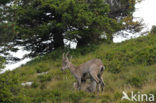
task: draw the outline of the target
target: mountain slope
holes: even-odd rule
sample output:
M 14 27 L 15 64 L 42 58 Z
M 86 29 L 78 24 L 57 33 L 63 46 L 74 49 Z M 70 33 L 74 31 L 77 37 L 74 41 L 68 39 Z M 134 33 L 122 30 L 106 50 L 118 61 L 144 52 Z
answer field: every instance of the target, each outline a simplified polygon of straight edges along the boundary
M 76 91 L 73 86 L 75 79 L 72 75 L 68 69 L 65 73 L 60 70 L 61 66 L 62 59 L 62 53 L 67 50 L 61 51 L 63 50 L 59 49 L 43 57 L 39 57 L 12 72 L 7 72 L 0 76 L 9 76 L 11 78 L 16 76 L 18 83 L 11 82 L 12 84 L 17 85 L 20 90 L 18 96 L 14 96 L 15 100 L 20 99 L 19 103 L 31 103 L 132 103 L 129 101 L 121 101 L 122 91 L 125 91 L 129 93 L 132 91 L 144 93 L 154 93 L 156 96 L 156 68 L 156 35 L 152 34 L 147 35 L 149 36 L 140 37 L 136 39 L 129 40 L 118 44 L 105 44 L 93 45 L 79 49 L 75 50 L 70 50 L 70 53 L 73 57 L 72 61 L 74 65 L 78 65 L 84 62 L 93 58 L 97 58 L 101 59 L 106 67 L 103 77 L 105 84 L 104 92 L 97 94 L 84 92 L 80 91 Z M 25 86 L 19 85 L 25 82 L 33 82 L 31 86 Z M 14 81 L 14 79 L 10 79 L 10 81 Z M 13 90 L 9 92 L 14 92 Z M 0 82 L 2 81 L 0 78 Z M 1 94 L 0 98 L 2 98 Z

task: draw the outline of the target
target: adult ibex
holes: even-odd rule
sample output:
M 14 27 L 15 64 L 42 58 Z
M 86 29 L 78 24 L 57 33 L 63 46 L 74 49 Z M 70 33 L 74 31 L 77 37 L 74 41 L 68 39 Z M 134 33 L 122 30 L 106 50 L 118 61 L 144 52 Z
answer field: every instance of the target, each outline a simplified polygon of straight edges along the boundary
M 103 70 L 104 72 L 104 67 L 102 61 L 99 59 L 93 59 L 86 62 L 77 67 L 72 64 L 68 57 L 68 52 L 65 56 L 64 52 L 63 55 L 62 66 L 61 70 L 69 69 L 76 79 L 77 80 L 77 84 L 80 91 L 81 87 L 81 82 L 84 76 L 89 74 L 92 79 L 95 80 L 98 85 L 102 85 L 101 86 L 103 92 L 104 83 L 102 78 Z

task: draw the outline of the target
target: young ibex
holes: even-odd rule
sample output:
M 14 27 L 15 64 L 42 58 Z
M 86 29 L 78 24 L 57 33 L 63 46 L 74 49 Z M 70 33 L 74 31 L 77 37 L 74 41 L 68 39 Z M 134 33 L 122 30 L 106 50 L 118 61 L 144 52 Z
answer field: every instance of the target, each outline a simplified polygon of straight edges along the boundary
M 101 85 L 101 88 L 103 92 L 104 83 L 102 78 L 103 70 L 104 72 L 104 67 L 102 61 L 99 59 L 93 59 L 86 62 L 77 67 L 72 64 L 68 58 L 68 52 L 65 56 L 64 52 L 63 55 L 62 66 L 61 70 L 63 70 L 64 72 L 64 70 L 69 68 L 69 69 L 76 79 L 77 80 L 77 84 L 80 91 L 81 87 L 81 83 L 84 75 L 85 77 L 86 73 L 87 75 L 89 74 L 91 78 L 95 81 L 96 81 L 97 85 Z
M 85 81 L 89 78 L 85 78 L 87 79 L 84 81 L 81 81 L 81 90 L 89 92 L 95 92 L 97 87 L 97 85 L 96 81 L 90 78 L 89 79 L 91 81 Z M 77 90 L 78 89 L 78 85 L 77 82 L 74 82 L 73 86 L 75 87 L 73 88 Z M 100 90 L 100 87 L 98 87 L 98 90 Z

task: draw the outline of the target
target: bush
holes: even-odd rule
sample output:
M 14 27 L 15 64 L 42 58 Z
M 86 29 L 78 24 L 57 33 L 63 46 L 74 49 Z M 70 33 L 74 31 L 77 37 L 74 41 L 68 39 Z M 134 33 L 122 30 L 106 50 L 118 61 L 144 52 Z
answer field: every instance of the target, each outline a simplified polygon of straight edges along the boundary
M 69 95 L 69 100 L 70 98 L 73 102 L 74 103 L 80 103 L 80 100 L 83 98 L 87 97 L 87 94 L 84 92 L 80 92 L 82 91 L 78 92 L 74 92 L 70 94 Z
M 31 86 L 31 87 L 36 88 L 39 86 L 39 83 L 35 81 L 34 81 Z
M 12 72 L 7 72 L 3 74 L 0 74 L 0 103 L 26 103 L 24 102 L 24 98 L 22 98 L 22 96 L 24 97 L 22 93 L 21 95 L 22 89 L 22 88 L 20 84 L 18 75 L 12 74 L 10 73 Z
M 103 103 L 111 103 L 111 97 L 109 95 L 105 95 L 105 97 L 104 95 L 101 101 Z
M 143 79 L 137 76 L 134 77 L 130 78 L 129 78 L 127 82 L 131 85 L 139 88 L 142 87 L 143 81 L 144 83 Z
M 116 103 L 135 103 L 133 101 L 125 100 L 121 101 Z
M 54 89 L 56 90 L 53 90 L 49 93 L 48 93 L 47 97 L 50 99 L 51 103 L 63 103 L 61 102 L 62 100 L 62 91 L 61 93 L 58 89 Z
M 156 96 L 156 90 L 152 90 L 154 91 L 151 91 L 147 94 L 153 94 L 155 98 Z
M 35 94 L 33 98 L 32 103 L 42 103 L 46 101 L 46 95 L 44 91 L 42 92 L 38 91 L 40 92 L 37 92 L 37 94 Z
M 114 60 L 110 62 L 108 63 L 110 63 L 108 67 L 109 69 L 107 70 L 113 73 L 120 73 L 121 71 L 122 65 L 121 67 L 120 61 Z
M 4 68 L 5 59 L 0 56 L 0 71 L 3 67 Z
M 115 100 L 121 99 L 122 98 L 122 94 L 118 92 L 114 93 L 114 96 Z
M 52 74 L 48 74 L 50 73 L 46 74 L 38 76 L 38 77 L 41 82 L 50 81 L 52 78 Z
M 36 72 L 39 73 L 45 72 L 49 70 L 49 68 L 45 66 L 41 65 L 40 65 L 36 67 L 35 68 Z
M 156 33 L 156 26 L 154 26 L 156 25 L 152 26 L 151 33 L 153 33 L 151 34 Z

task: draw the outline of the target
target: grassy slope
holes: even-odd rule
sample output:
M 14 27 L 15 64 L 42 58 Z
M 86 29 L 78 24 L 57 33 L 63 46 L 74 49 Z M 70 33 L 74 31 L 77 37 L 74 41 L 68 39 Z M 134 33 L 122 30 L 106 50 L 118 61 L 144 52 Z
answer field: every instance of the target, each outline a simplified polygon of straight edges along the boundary
M 128 92 L 132 91 L 140 91 L 144 93 L 148 93 L 152 92 L 156 94 L 156 36 L 150 35 L 145 37 L 141 37 L 137 39 L 130 40 L 119 44 L 101 44 L 97 46 L 87 47 L 76 50 L 72 50 L 70 53 L 74 56 L 72 61 L 76 66 L 90 59 L 95 58 L 100 58 L 103 62 L 106 67 L 103 77 L 104 78 L 105 86 L 104 92 L 99 94 L 100 95 L 83 92 L 74 91 L 73 84 L 75 80 L 71 73 L 68 70 L 65 74 L 60 71 L 61 65 L 61 57 L 62 51 L 57 49 L 57 51 L 47 55 L 44 57 L 40 57 L 36 59 L 24 66 L 15 70 L 15 71 L 10 73 L 14 73 L 19 76 L 20 82 L 26 82 L 31 81 L 35 83 L 30 87 L 24 87 L 26 97 L 28 103 L 41 103 L 39 102 L 46 103 L 60 102 L 67 103 L 106 103 L 131 103 L 127 101 L 120 101 L 122 94 L 123 90 Z M 44 72 L 48 70 L 48 74 L 40 76 L 37 75 L 37 72 Z

